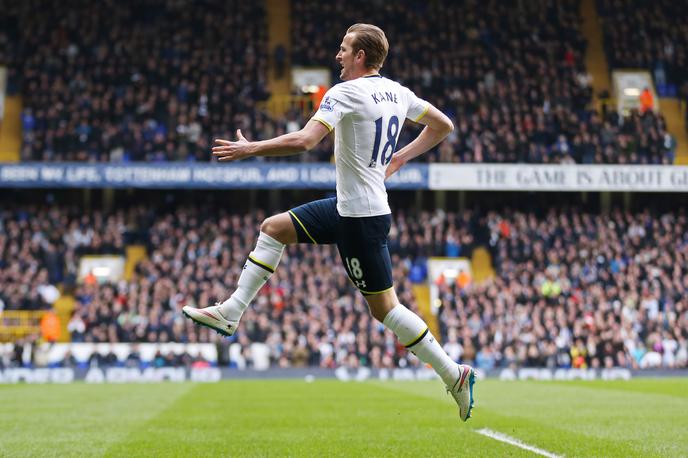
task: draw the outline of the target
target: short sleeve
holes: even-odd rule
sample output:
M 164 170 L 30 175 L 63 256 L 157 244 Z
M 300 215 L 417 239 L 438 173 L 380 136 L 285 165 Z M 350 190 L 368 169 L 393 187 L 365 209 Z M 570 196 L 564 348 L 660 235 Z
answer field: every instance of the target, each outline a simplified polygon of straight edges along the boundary
M 316 113 L 312 119 L 321 123 L 327 127 L 331 132 L 345 115 L 351 112 L 351 104 L 348 96 L 342 88 L 338 85 L 329 89 L 325 94 Z
M 419 122 L 425 115 L 428 111 L 430 107 L 430 103 L 418 97 L 408 88 L 404 88 L 406 93 L 408 102 L 408 106 L 406 118 L 411 120 L 415 122 Z

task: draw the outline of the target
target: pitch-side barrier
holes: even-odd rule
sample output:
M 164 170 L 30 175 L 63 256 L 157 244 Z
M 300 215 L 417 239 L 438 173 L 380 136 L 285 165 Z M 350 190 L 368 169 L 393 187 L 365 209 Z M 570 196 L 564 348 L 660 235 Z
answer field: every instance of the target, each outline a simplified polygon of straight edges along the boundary
M 335 379 L 345 382 L 353 383 L 369 381 L 422 381 L 435 379 L 436 375 L 432 370 L 424 368 L 399 368 L 393 369 L 345 368 L 332 369 L 314 368 L 275 368 L 264 370 L 219 368 L 215 367 L 197 368 L 167 367 L 130 368 L 126 367 L 90 368 L 8 368 L 0 371 L 0 384 L 17 384 L 21 383 L 36 384 L 65 384 L 79 382 L 92 384 L 113 383 L 130 383 L 191 382 L 212 383 L 224 380 L 253 379 L 301 379 L 307 382 L 313 382 L 323 379 Z M 529 368 L 527 369 L 502 369 L 485 371 L 477 370 L 479 378 L 497 379 L 509 383 L 527 380 L 552 381 L 562 381 L 627 380 L 637 377 L 688 377 L 688 369 L 674 370 L 665 369 L 651 370 L 631 370 L 623 368 L 597 369 L 567 369 Z

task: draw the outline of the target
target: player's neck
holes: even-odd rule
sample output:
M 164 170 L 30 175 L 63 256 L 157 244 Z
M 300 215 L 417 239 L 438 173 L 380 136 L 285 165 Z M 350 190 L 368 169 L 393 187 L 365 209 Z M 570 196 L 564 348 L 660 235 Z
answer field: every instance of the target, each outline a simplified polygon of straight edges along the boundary
M 354 78 L 350 78 L 353 80 L 354 79 L 370 77 L 380 77 L 379 71 L 378 70 L 370 69 L 364 69 L 357 73 Z
M 367 70 L 369 71 L 365 71 L 360 77 L 379 77 L 380 75 L 378 70 Z

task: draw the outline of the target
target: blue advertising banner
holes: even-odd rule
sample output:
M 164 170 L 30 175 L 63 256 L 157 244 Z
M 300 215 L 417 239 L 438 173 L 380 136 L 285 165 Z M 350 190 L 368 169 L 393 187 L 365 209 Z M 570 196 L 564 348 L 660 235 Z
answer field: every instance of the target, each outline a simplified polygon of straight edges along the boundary
M 228 164 L 208 163 L 116 164 L 42 163 L 0 164 L 0 187 L 27 188 L 115 188 L 214 189 L 335 189 L 335 165 L 324 163 L 301 164 L 271 163 L 238 163 Z M 428 189 L 428 166 L 424 164 L 408 164 L 387 181 L 387 189 Z

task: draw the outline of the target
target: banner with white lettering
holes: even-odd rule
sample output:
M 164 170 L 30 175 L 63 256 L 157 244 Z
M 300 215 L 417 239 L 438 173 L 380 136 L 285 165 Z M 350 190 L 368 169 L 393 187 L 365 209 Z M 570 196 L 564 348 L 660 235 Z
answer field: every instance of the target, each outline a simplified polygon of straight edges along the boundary
M 197 189 L 334 189 L 336 176 L 334 165 L 327 163 L 295 164 L 294 163 L 247 163 L 217 164 L 208 163 L 122 164 L 32 163 L 0 164 L 0 187 L 33 188 L 126 188 Z M 408 164 L 386 182 L 388 189 L 474 190 L 495 191 L 618 191 L 644 192 L 688 192 L 688 166 L 590 165 L 476 164 Z
M 429 188 L 435 190 L 482 190 L 505 191 L 608 191 L 663 192 L 688 192 L 688 167 L 682 166 L 600 165 L 543 165 L 521 164 L 431 164 L 429 172 Z
M 175 188 L 190 189 L 335 189 L 335 165 L 327 163 L 299 164 L 271 163 L 196 164 L 192 163 L 142 164 L 121 164 L 115 165 L 101 164 L 49 163 L 15 163 L 0 165 L 0 187 L 41 188 L 157 188 L 171 189 Z M 409 164 L 386 182 L 389 189 L 427 189 L 428 175 L 428 166 L 424 164 Z

